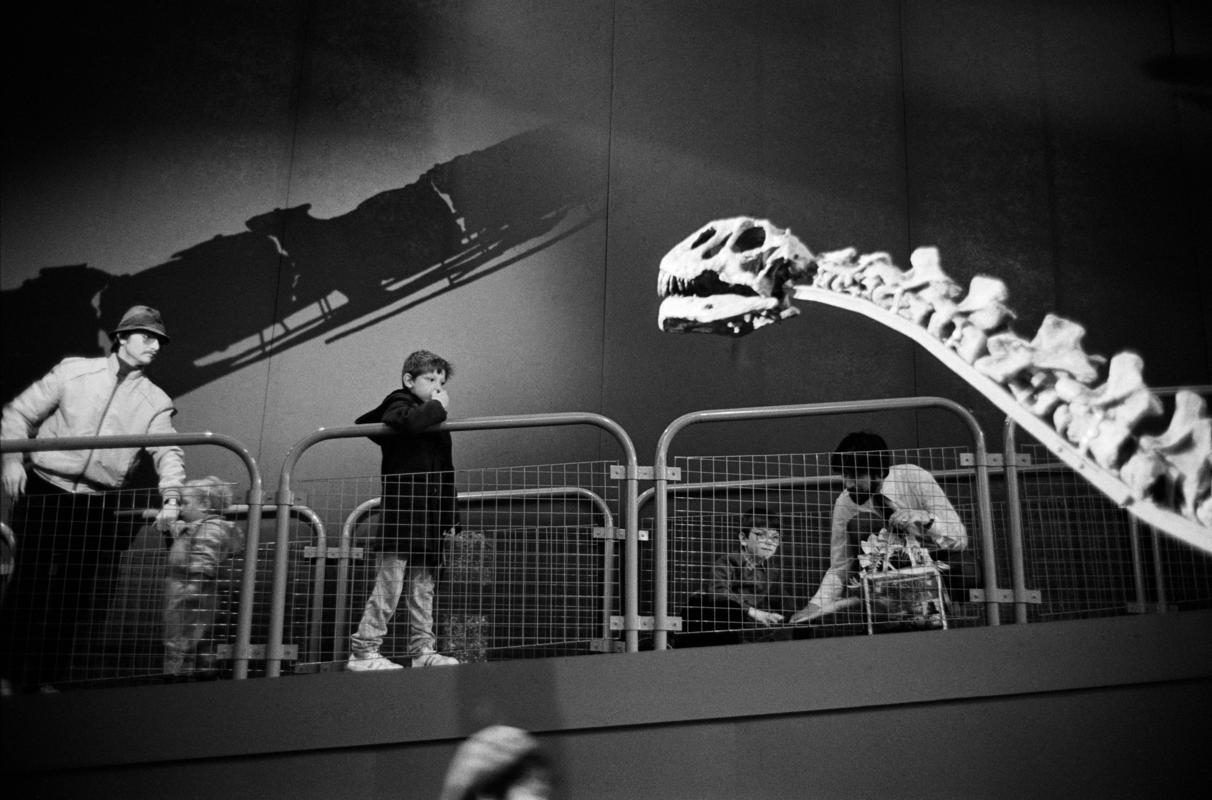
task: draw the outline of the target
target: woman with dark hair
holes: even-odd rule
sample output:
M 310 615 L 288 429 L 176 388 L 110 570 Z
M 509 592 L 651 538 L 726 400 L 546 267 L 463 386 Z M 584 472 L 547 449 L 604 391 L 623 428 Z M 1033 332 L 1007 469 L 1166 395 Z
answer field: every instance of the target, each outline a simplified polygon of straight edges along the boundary
M 884 529 L 912 533 L 932 551 L 963 551 L 968 545 L 967 532 L 960 518 L 933 476 L 926 470 L 914 464 L 895 464 L 883 438 L 869 430 L 849 433 L 837 446 L 830 460 L 831 468 L 841 476 L 844 489 L 835 502 L 831 519 L 830 564 L 816 592 L 807 605 L 792 617 L 791 622 L 807 622 L 855 604 L 858 598 L 845 598 L 845 589 L 860 549 L 860 542 Z M 975 582 L 975 576 L 952 574 L 950 582 L 958 587 L 957 581 Z

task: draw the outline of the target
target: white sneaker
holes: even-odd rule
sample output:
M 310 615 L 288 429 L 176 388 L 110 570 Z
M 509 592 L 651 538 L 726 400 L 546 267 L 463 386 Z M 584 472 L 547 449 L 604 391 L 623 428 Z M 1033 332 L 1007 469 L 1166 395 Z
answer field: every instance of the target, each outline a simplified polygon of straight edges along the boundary
M 458 659 L 448 656 L 442 655 L 432 650 L 426 650 L 422 651 L 413 657 L 412 662 L 413 667 L 443 666 L 452 665 L 457 665 L 461 663 Z
M 364 653 L 351 653 L 346 666 L 346 671 L 376 671 L 404 669 L 404 667 L 384 657 L 377 650 Z

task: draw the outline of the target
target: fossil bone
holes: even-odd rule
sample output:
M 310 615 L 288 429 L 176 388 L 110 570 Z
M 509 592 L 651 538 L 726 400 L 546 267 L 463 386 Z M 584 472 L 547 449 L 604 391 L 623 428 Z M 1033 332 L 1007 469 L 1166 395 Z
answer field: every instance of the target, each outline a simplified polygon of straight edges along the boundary
M 1044 381 L 1038 379 L 1044 375 L 1040 373 L 1032 377 L 1030 381 L 1025 383 L 1018 379 L 1013 379 L 1008 383 L 1008 387 L 1019 402 L 1027 408 L 1037 417 L 1049 417 L 1062 401 L 1054 380 Z
M 1058 430 L 1084 453 L 1089 453 L 1100 466 L 1109 469 L 1119 466 L 1122 449 L 1137 424 L 1146 416 L 1159 414 L 1162 409 L 1160 401 L 1143 382 L 1143 359 L 1136 353 L 1122 352 L 1111 359 L 1106 383 L 1094 390 L 1081 392 L 1065 406 L 1059 406 L 1054 415 L 1054 421 Z
M 948 346 L 954 347 L 957 355 L 968 364 L 973 364 L 980 357 L 987 352 L 987 335 L 983 330 L 973 325 L 961 325 L 958 329 L 958 342 L 954 334 L 948 341 Z
M 794 307 L 783 308 L 776 298 L 719 294 L 705 297 L 671 296 L 661 302 L 658 317 L 658 323 L 662 330 L 669 332 L 722 332 L 741 335 L 764 326 L 796 315 L 800 312 Z
M 1050 313 L 1046 315 L 1031 344 L 1034 351 L 1032 365 L 1040 369 L 1065 372 L 1083 384 L 1092 384 L 1099 377 L 1097 364 L 1105 363 L 1105 358 L 1088 356 L 1081 346 L 1086 330 L 1079 324 Z
M 812 253 L 789 231 L 775 227 L 769 221 L 737 217 L 710 222 L 678 244 L 662 259 L 658 276 L 658 295 L 663 298 L 658 321 L 663 331 L 719 332 L 739 335 L 797 313 L 790 304 L 788 285 L 809 279 L 815 266 Z
M 946 336 L 945 344 L 952 348 L 968 363 L 973 363 L 982 353 L 984 343 L 990 333 L 1015 316 L 1005 304 L 1009 292 L 1002 281 L 987 276 L 977 275 L 971 279 L 967 295 L 957 303 L 949 315 L 944 314 L 937 321 L 932 318 L 930 328 L 932 333 L 940 338 Z M 948 327 L 952 328 L 948 336 Z
M 1167 466 L 1165 460 L 1158 454 L 1152 451 L 1138 450 L 1124 464 L 1120 469 L 1120 477 L 1129 487 L 1134 497 L 1139 499 L 1145 496 L 1156 483 L 1158 479 L 1167 473 Z
M 1121 353 L 1109 361 L 1083 352 L 1083 326 L 1050 314 L 1030 342 L 1014 334 L 1007 325 L 1016 316 L 1009 306 L 1005 283 L 988 275 L 972 276 L 966 296 L 958 300 L 959 288 L 943 271 L 936 248 L 919 248 L 912 253 L 910 270 L 902 272 L 886 252 L 861 255 L 852 247 L 815 256 L 792 235 L 764 221 L 738 217 L 707 224 L 663 258 L 657 287 L 661 297 L 661 330 L 741 334 L 795 315 L 790 298 L 823 302 L 870 316 L 921 343 L 1076 470 L 1097 464 L 1103 470 L 1084 474 L 1117 503 L 1134 496 L 1130 513 L 1212 553 L 1212 541 L 1188 530 L 1179 514 L 1160 505 L 1165 500 L 1152 491 L 1163 477 L 1182 490 L 1182 515 L 1212 528 L 1212 424 L 1201 405 L 1196 413 L 1177 410 L 1165 435 L 1153 437 L 1136 435 L 1142 418 L 1161 413 L 1161 402 L 1142 380 L 1143 361 L 1133 353 Z M 1105 383 L 1092 389 L 1102 364 L 1109 364 Z M 1051 417 L 1055 432 L 1037 422 Z M 992 390 L 991 381 L 1001 385 L 1009 394 Z M 717 257 L 732 255 L 733 261 L 717 264 Z M 1137 448 L 1126 460 L 1130 442 Z
M 1196 514 L 1196 504 L 1207 491 L 1212 475 L 1212 420 L 1207 419 L 1205 399 L 1192 392 L 1183 390 L 1176 394 L 1174 411 L 1167 430 L 1159 436 L 1141 436 L 1140 441 L 1140 453 L 1152 453 L 1160 457 L 1169 468 L 1169 473 L 1182 492 L 1183 503 L 1181 510 L 1184 515 L 1194 518 Z
M 958 287 L 950 277 L 943 271 L 938 251 L 936 247 L 919 247 L 912 252 L 910 258 L 911 269 L 903 275 L 902 280 L 895 286 L 898 291 L 909 291 L 939 284 L 951 284 L 958 292 Z
M 858 277 L 858 281 L 862 288 L 861 294 L 874 302 L 876 294 L 882 286 L 896 284 L 902 280 L 905 273 L 893 263 L 890 255 L 884 251 L 862 256 L 860 260 L 861 269 Z
M 1195 518 L 1198 523 L 1206 527 L 1212 528 L 1212 495 L 1209 495 L 1200 502 L 1195 513 Z
M 919 247 L 910 255 L 911 269 L 903 275 L 900 281 L 882 286 L 873 293 L 872 300 L 919 325 L 925 325 L 929 317 L 937 311 L 941 311 L 949 316 L 954 313 L 955 304 L 954 300 L 960 293 L 960 287 L 943 271 L 937 248 L 931 247 Z M 885 300 L 891 292 L 891 303 Z
M 988 337 L 987 344 L 988 354 L 976 360 L 973 365 L 977 370 L 998 383 L 1005 384 L 1011 379 L 1024 372 L 1032 365 L 1032 349 L 1030 344 L 1013 333 L 1008 332 Z
M 1156 397 L 1150 392 L 1143 379 L 1143 359 L 1135 352 L 1121 352 L 1112 358 L 1109 364 L 1107 381 L 1093 392 L 1090 402 L 1092 406 L 1107 410 L 1113 408 L 1122 409 L 1131 404 L 1138 407 L 1140 415 L 1131 420 L 1134 425 L 1150 408 L 1156 408 L 1155 413 L 1160 413 L 1160 404 Z M 1144 396 L 1144 400 L 1133 402 L 1137 398 Z
M 977 275 L 971 279 L 968 293 L 957 304 L 957 312 L 964 315 L 966 322 L 984 331 L 991 331 L 997 329 L 1007 320 L 1016 316 L 1005 304 L 1008 297 L 1008 291 L 1003 281 L 989 276 Z
M 1094 363 L 1103 363 L 1105 358 L 1088 356 L 1080 346 L 1086 330 L 1080 325 L 1052 314 L 1047 314 L 1033 340 L 1026 347 L 1030 354 L 1030 361 L 1024 368 L 1020 361 L 1026 356 L 1018 350 L 1014 361 L 985 357 L 998 363 L 994 366 L 987 362 L 983 365 L 988 375 L 998 381 L 1008 375 L 1008 387 L 1019 401 L 1038 417 L 1051 415 L 1060 401 L 1071 402 L 1084 396 L 1085 386 L 1098 378 L 1098 370 Z M 1018 376 L 1025 371 L 1030 371 L 1030 380 L 1024 381 Z
M 814 279 L 815 286 L 833 291 L 855 294 L 854 287 L 859 286 L 858 279 L 864 265 L 856 259 L 857 252 L 853 247 L 824 253 L 817 256 L 817 269 Z

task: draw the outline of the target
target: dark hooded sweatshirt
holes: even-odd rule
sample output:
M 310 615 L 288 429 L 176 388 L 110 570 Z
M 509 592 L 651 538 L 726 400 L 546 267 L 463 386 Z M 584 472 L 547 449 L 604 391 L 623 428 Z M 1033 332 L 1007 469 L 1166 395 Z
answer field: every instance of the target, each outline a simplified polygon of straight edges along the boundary
M 447 432 L 432 429 L 446 420 L 446 409 L 436 400 L 422 402 L 408 389 L 399 389 L 389 394 L 376 408 L 357 417 L 356 424 L 383 423 L 395 430 L 395 434 L 369 437 L 381 448 L 382 497 L 381 516 L 381 535 L 372 544 L 385 550 L 398 552 L 411 563 L 434 566 L 440 554 L 443 533 L 457 525 L 451 435 Z

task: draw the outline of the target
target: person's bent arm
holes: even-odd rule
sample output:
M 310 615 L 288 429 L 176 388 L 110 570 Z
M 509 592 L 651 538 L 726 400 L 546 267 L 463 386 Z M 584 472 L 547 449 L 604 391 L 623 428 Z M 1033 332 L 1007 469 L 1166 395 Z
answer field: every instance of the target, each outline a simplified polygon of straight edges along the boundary
M 743 596 L 734 589 L 734 578 L 732 566 L 726 559 L 722 558 L 714 563 L 712 569 L 712 579 L 707 591 L 714 596 L 724 598 L 742 610 L 748 608 L 749 604 Z
M 4 407 L 0 424 L 0 438 L 11 440 L 28 440 L 38 426 L 53 412 L 60 402 L 64 384 L 58 366 L 28 387 Z M 2 483 L 4 490 L 15 499 L 24 493 L 27 479 L 24 463 L 25 454 L 20 452 L 3 453 Z
M 913 504 L 917 509 L 927 512 L 933 521 L 924 526 L 924 534 L 940 548 L 950 550 L 961 550 L 966 548 L 968 541 L 966 528 L 948 498 L 932 475 L 925 470 L 921 470 L 921 476 L 910 485 L 915 499 Z
M 430 400 L 418 405 L 402 402 L 396 402 L 389 405 L 383 412 L 382 419 L 383 423 L 398 431 L 413 434 L 420 433 L 433 426 L 439 424 L 447 419 L 446 409 L 440 401 Z
M 165 531 L 177 520 L 179 514 L 180 490 L 186 476 L 182 449 L 176 445 L 166 445 L 147 448 L 152 454 L 159 480 L 159 488 L 162 499 L 162 507 L 158 513 L 154 524 L 158 530 Z M 172 434 L 177 432 L 171 422 L 175 409 L 170 407 L 153 417 L 148 429 L 148 434 Z

